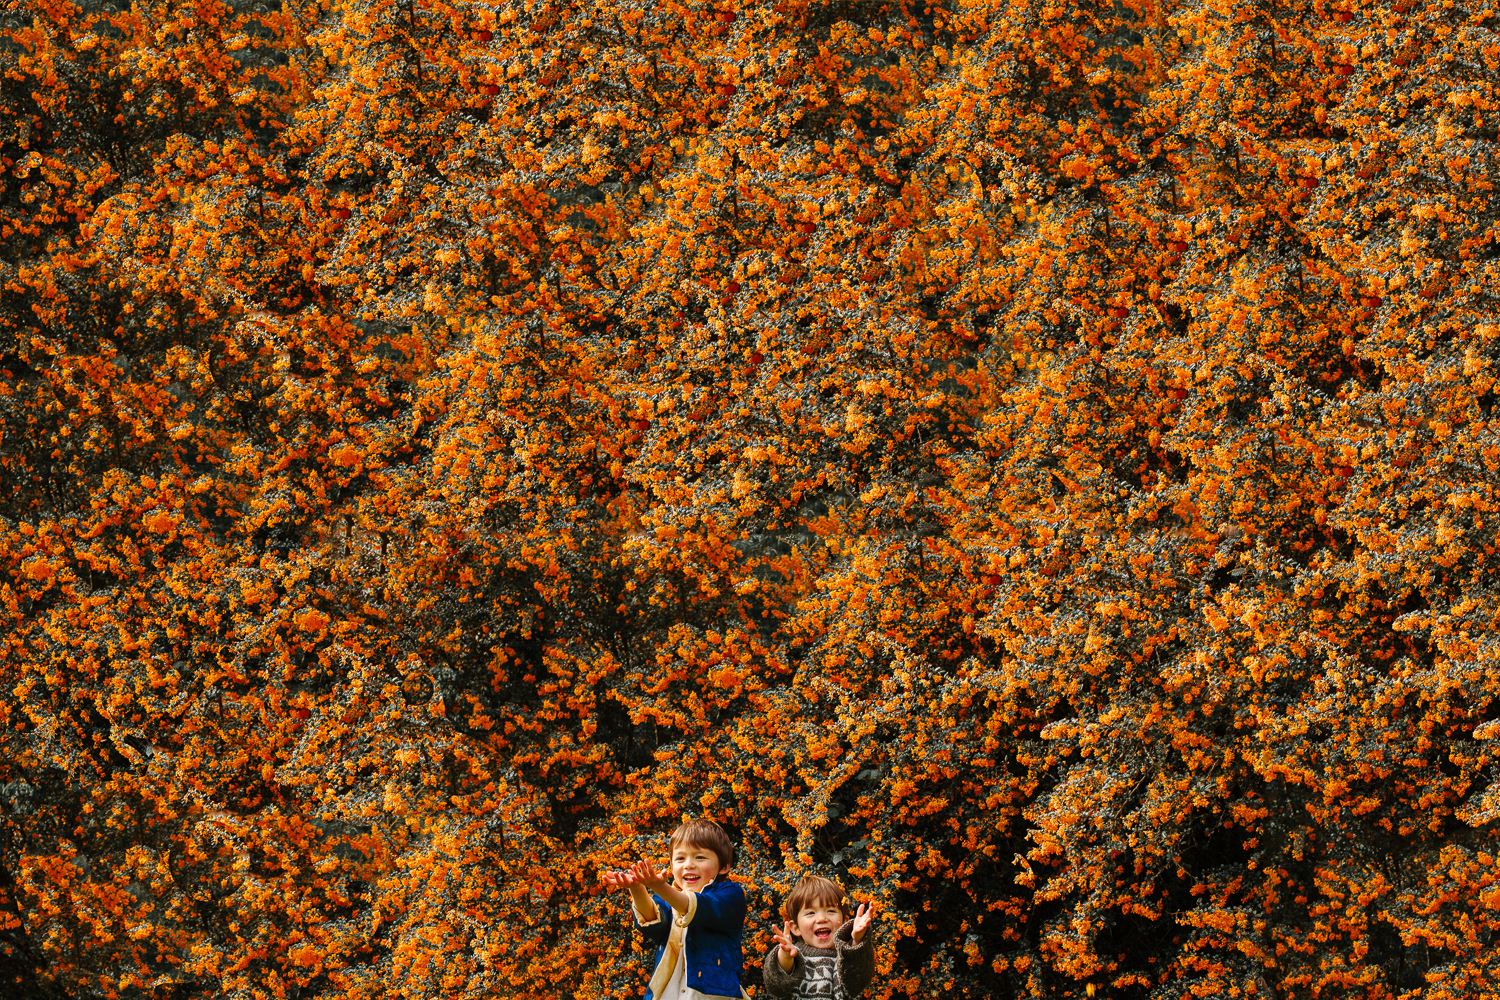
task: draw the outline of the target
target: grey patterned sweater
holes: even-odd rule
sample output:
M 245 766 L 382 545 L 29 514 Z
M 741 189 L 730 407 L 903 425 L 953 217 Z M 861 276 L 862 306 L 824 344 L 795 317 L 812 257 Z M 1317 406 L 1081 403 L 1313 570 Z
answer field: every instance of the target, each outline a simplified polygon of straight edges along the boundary
M 834 948 L 820 948 L 797 941 L 798 954 L 790 971 L 783 970 L 777 958 L 778 947 L 773 947 L 766 957 L 764 969 L 764 984 L 767 995 L 775 1000 L 794 998 L 798 1000 L 852 1000 L 863 992 L 873 979 L 874 965 L 872 934 L 868 932 L 862 942 L 854 944 L 852 933 L 852 920 L 843 924 L 834 935 Z

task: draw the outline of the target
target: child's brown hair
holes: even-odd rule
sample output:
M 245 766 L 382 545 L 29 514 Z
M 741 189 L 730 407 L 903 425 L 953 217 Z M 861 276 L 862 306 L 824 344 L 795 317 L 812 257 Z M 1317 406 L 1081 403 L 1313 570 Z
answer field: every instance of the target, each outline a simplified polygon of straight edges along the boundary
M 848 913 L 844 903 L 844 890 L 839 884 L 828 879 L 806 874 L 791 891 L 784 902 L 782 910 L 785 919 L 795 921 L 799 912 L 806 907 L 818 905 L 829 905 L 839 910 L 840 915 L 847 918 Z
M 670 848 L 673 853 L 682 844 L 706 848 L 714 852 L 719 859 L 721 870 L 728 870 L 733 866 L 734 856 L 734 849 L 727 834 L 720 825 L 710 820 L 694 819 L 685 821 L 674 830 L 670 839 Z

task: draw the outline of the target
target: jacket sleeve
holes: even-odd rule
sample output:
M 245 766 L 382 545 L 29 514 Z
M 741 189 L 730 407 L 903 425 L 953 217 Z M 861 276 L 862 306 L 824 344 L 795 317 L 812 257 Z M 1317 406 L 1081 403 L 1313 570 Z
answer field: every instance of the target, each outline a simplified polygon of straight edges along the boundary
M 648 922 L 642 922 L 641 915 L 637 913 L 633 902 L 631 908 L 632 918 L 640 932 L 643 939 L 650 944 L 660 946 L 666 943 L 671 928 L 671 912 L 663 900 L 653 895 L 653 901 L 657 908 L 656 918 Z
M 743 889 L 739 884 L 725 881 L 722 888 L 716 882 L 698 895 L 696 912 L 693 921 L 694 926 L 732 936 L 742 932 L 746 912 L 746 897 Z
M 777 958 L 778 946 L 773 946 L 767 954 L 764 965 L 763 982 L 767 995 L 775 1000 L 780 1000 L 792 996 L 804 977 L 806 967 L 804 958 L 800 952 L 793 958 L 793 968 L 789 971 L 783 970 Z
M 841 926 L 835 936 L 836 946 L 839 950 L 839 969 L 843 990 L 848 998 L 858 997 L 869 985 L 873 978 L 875 969 L 872 931 L 868 931 L 862 941 L 856 944 L 853 939 L 851 920 Z

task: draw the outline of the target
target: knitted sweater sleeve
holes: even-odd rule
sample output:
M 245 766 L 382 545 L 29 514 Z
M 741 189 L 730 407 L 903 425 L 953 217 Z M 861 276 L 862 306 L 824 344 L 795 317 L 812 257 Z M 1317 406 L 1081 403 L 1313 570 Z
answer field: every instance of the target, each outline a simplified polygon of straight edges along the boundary
M 792 996 L 805 975 L 806 967 L 805 958 L 799 953 L 793 958 L 793 968 L 789 971 L 782 969 L 777 956 L 780 947 L 773 947 L 765 958 L 763 980 L 766 994 L 774 1000 L 782 1000 Z
M 841 926 L 835 935 L 835 945 L 839 950 L 839 969 L 843 990 L 848 998 L 858 997 L 871 983 L 875 972 L 873 935 L 867 932 L 862 941 L 854 942 L 852 931 L 852 920 Z

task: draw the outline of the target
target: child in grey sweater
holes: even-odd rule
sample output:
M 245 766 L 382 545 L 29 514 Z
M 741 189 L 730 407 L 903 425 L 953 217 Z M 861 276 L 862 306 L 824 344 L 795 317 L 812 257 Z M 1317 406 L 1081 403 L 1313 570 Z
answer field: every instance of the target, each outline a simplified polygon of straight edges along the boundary
M 874 975 L 873 943 L 866 936 L 875 913 L 873 904 L 862 904 L 852 918 L 848 918 L 842 887 L 830 880 L 806 875 L 791 892 L 782 909 L 784 924 L 771 932 L 776 945 L 765 958 L 764 983 L 767 995 L 776 1000 L 852 1000 L 866 989 Z

